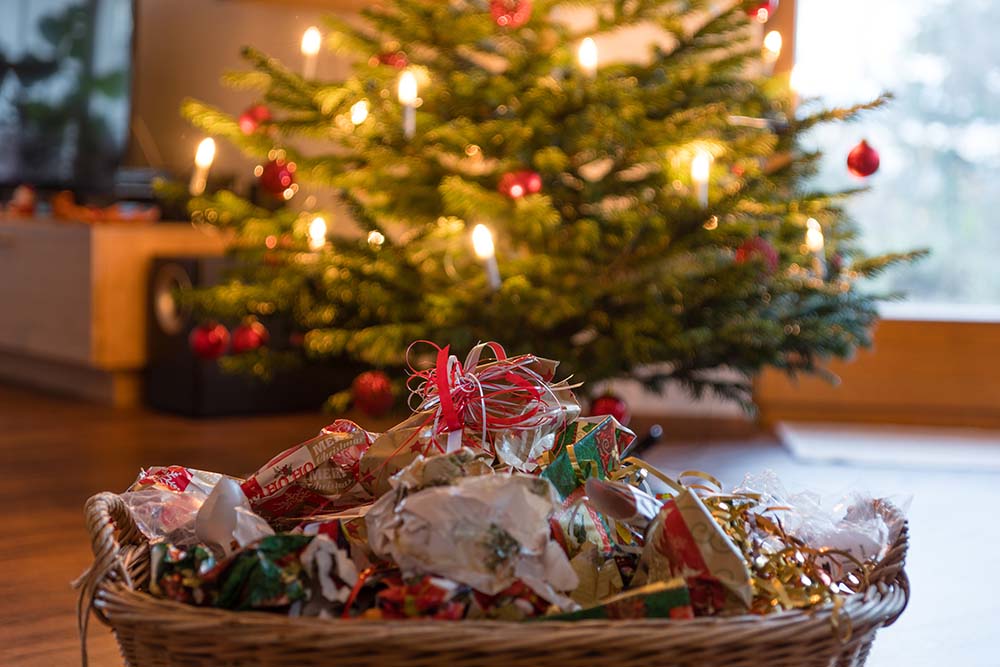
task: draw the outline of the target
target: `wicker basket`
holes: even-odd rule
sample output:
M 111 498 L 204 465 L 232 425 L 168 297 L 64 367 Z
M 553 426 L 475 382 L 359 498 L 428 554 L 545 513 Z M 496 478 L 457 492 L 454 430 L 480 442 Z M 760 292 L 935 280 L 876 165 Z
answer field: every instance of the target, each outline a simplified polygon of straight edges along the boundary
M 86 504 L 86 518 L 95 557 L 95 564 L 80 578 L 79 622 L 86 664 L 85 636 L 91 607 L 116 636 L 127 665 L 134 667 L 308 667 L 329 666 L 373 667 L 512 667 L 613 665 L 623 667 L 745 667 L 763 665 L 770 667 L 843 667 L 864 665 L 877 630 L 894 622 L 906 607 L 910 587 L 903 567 L 907 548 L 907 531 L 904 523 L 885 559 L 873 571 L 867 591 L 848 597 L 839 612 L 839 630 L 833 630 L 831 605 L 807 612 L 788 612 L 767 617 L 749 616 L 671 621 L 667 620 L 522 623 L 489 622 L 349 621 L 286 617 L 260 612 L 233 612 L 195 607 L 152 597 L 144 591 L 149 579 L 149 548 L 123 501 L 117 495 L 102 492 Z M 895 517 L 896 509 L 882 502 L 878 510 Z

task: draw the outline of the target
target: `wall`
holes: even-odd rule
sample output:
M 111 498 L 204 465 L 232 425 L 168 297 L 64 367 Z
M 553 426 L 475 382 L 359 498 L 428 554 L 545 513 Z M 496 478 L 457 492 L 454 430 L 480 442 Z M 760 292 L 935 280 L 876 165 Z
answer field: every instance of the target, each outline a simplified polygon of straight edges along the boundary
M 239 54 L 243 46 L 252 45 L 292 66 L 301 64 L 299 44 L 303 31 L 312 24 L 322 28 L 322 16 L 338 11 L 349 11 L 350 2 L 338 1 L 297 3 L 259 2 L 240 0 L 137 0 L 135 70 L 133 100 L 133 132 L 127 159 L 128 164 L 161 166 L 182 173 L 189 169 L 201 134 L 179 116 L 179 107 L 184 97 L 193 97 L 236 114 L 255 100 L 252 93 L 224 88 L 218 80 L 225 71 L 245 68 Z M 319 77 L 335 78 L 346 73 L 345 64 L 327 53 L 320 53 L 317 73 Z M 246 164 L 235 149 L 220 143 L 216 170 L 232 171 Z

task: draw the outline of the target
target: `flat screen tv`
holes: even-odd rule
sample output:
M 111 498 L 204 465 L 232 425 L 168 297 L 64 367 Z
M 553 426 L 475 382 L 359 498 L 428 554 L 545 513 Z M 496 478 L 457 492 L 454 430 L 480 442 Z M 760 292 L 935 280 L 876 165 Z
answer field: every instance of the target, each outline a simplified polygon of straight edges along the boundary
M 132 0 L 0 0 L 0 188 L 26 183 L 45 189 L 66 188 L 89 193 L 110 192 L 116 169 L 124 153 L 129 133 L 131 65 L 134 15 Z

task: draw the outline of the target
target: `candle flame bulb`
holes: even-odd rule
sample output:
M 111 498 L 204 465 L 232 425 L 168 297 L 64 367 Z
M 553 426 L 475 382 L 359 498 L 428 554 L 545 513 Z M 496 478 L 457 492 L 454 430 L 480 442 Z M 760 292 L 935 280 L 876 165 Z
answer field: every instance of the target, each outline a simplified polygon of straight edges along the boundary
M 772 30 L 765 35 L 763 42 L 765 53 L 765 60 L 772 62 L 776 61 L 780 55 L 783 44 L 783 39 L 781 34 L 776 30 Z
M 704 150 L 698 150 L 694 156 L 691 163 L 691 174 L 692 184 L 696 190 L 696 194 L 699 204 L 703 208 L 707 208 L 709 203 L 709 185 L 710 171 L 713 158 L 711 154 Z
M 323 217 L 317 215 L 310 223 L 308 231 L 309 244 L 310 250 L 317 251 L 324 247 L 326 243 L 327 227 L 327 223 Z
M 578 51 L 578 58 L 580 66 L 589 76 L 593 77 L 596 73 L 598 62 L 598 50 L 595 42 L 592 38 L 588 37 L 581 41 Z
M 314 26 L 310 26 L 303 34 L 300 47 L 304 57 L 303 72 L 303 77 L 307 79 L 315 78 L 317 58 L 320 49 L 322 38 L 320 31 Z
M 200 142 L 196 150 L 195 163 L 197 167 L 204 168 L 210 167 L 213 163 L 216 152 L 216 145 L 213 138 L 206 138 Z
M 362 100 L 353 104 L 350 110 L 351 121 L 356 126 L 361 124 L 369 117 L 369 106 L 367 100 Z
M 495 247 L 492 234 L 489 228 L 482 224 L 478 224 L 474 227 L 472 235 L 474 250 L 478 258 L 485 260 L 495 256 Z
M 501 281 L 498 264 L 495 255 L 495 247 L 492 233 L 489 228 L 482 224 L 478 224 L 473 228 L 472 238 L 474 251 L 477 257 L 483 262 L 490 288 L 495 292 L 501 288 Z
M 207 183 L 208 172 L 214 160 L 216 152 L 216 144 L 212 138 L 205 138 L 199 144 L 196 151 L 195 160 L 195 168 L 192 174 L 189 186 L 189 193 L 193 196 L 198 196 L 204 193 Z
M 403 125 L 404 135 L 407 139 L 411 139 L 415 136 L 416 130 L 416 106 L 418 99 L 418 85 L 414 73 L 408 70 L 403 72 L 400 78 L 398 86 L 398 97 L 399 101 L 403 106 Z
M 303 34 L 301 42 L 301 53 L 306 56 L 314 56 L 318 54 L 320 50 L 322 38 L 321 34 L 318 28 L 314 26 L 310 26 Z
M 811 253 L 821 253 L 824 249 L 825 241 L 821 226 L 817 220 L 809 218 L 806 224 L 807 229 L 806 234 L 806 246 Z
M 398 98 L 400 103 L 408 106 L 415 105 L 418 97 L 418 86 L 416 78 L 413 72 L 407 70 L 403 72 L 400 78 L 398 86 Z
M 691 167 L 692 179 L 697 182 L 707 181 L 709 178 L 712 159 L 711 154 L 706 151 L 698 151 L 692 160 Z

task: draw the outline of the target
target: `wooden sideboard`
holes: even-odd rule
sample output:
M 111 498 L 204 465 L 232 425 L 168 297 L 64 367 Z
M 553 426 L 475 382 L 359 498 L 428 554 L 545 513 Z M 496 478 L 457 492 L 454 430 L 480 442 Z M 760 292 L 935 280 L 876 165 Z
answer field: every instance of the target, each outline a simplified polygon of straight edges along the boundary
M 138 403 L 141 395 L 141 372 L 146 363 L 147 293 L 148 270 L 153 257 L 160 255 L 220 255 L 225 249 L 225 239 L 181 223 L 133 224 L 88 224 L 40 219 L 23 220 L 0 220 L 0 379 L 54 390 L 124 407 Z

